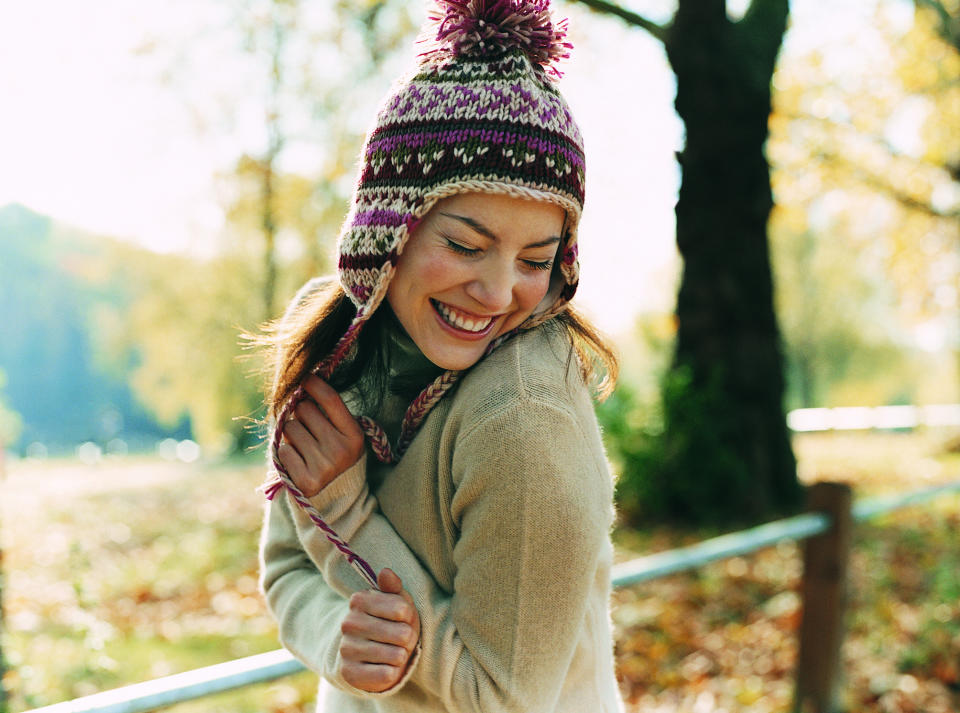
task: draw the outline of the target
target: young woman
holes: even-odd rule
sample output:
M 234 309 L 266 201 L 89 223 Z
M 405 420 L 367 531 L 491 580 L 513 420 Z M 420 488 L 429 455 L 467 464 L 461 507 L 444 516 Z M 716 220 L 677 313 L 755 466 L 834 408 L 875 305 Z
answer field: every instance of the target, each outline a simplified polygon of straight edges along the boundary
M 394 87 L 367 139 L 351 213 L 340 236 L 338 280 L 313 280 L 297 295 L 275 334 L 277 373 L 270 401 L 276 428 L 272 448 L 275 473 L 261 544 L 262 585 L 285 646 L 322 677 L 318 709 L 339 712 L 618 712 L 609 620 L 612 487 L 588 386 L 603 374 L 610 388 L 617 362 L 598 334 L 568 306 L 578 281 L 577 228 L 583 201 L 583 156 L 581 136 L 549 73 L 551 61 L 568 49 L 543 0 L 445 0 L 432 18 L 435 43 L 414 74 Z

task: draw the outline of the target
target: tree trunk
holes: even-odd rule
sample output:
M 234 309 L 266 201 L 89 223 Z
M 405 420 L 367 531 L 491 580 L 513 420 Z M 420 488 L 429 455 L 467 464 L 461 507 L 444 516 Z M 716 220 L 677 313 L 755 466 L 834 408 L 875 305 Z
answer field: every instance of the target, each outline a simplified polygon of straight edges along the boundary
M 666 38 L 667 55 L 677 78 L 676 110 L 686 126 L 686 144 L 678 159 L 682 168 L 682 183 L 676 208 L 677 244 L 685 264 L 677 304 L 678 333 L 674 362 L 664 390 L 665 429 L 662 471 L 655 475 L 666 515 L 693 520 L 753 519 L 799 505 L 801 493 L 783 411 L 783 361 L 773 303 L 773 291 L 766 228 L 772 202 L 768 165 L 763 151 L 771 108 L 770 83 L 788 12 L 788 0 L 755 0 L 743 19 L 735 23 L 727 18 L 724 0 L 682 0 Z

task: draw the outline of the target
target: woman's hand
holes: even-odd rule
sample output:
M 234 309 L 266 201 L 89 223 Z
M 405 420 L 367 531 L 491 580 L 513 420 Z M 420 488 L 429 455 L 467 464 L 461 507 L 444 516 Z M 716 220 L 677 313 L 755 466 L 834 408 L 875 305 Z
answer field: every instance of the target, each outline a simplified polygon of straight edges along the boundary
M 294 410 L 294 414 L 283 427 L 283 438 L 278 450 L 279 459 L 296 486 L 308 497 L 314 496 L 339 475 L 357 462 L 364 451 L 364 437 L 362 431 L 336 391 L 317 376 L 311 374 L 302 385 L 310 397 L 300 402 Z
M 378 582 L 381 592 L 371 590 L 354 593 L 350 599 L 350 610 L 341 625 L 342 638 L 340 646 L 341 674 L 344 680 L 355 688 L 370 692 L 380 692 L 390 689 L 402 679 L 420 636 L 420 624 L 418 612 L 409 593 L 404 590 L 400 579 L 392 570 L 385 568 L 379 573 Z

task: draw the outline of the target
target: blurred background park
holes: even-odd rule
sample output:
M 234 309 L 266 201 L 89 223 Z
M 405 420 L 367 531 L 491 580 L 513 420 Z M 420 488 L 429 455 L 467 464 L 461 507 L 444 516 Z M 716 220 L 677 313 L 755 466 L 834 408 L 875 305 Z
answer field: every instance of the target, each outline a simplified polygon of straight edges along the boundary
M 4 686 L 13 712 L 277 647 L 276 633 L 256 589 L 256 543 L 260 517 L 262 376 L 240 337 L 275 317 L 306 278 L 332 272 L 334 242 L 346 212 L 363 134 L 390 82 L 412 62 L 424 5 L 396 0 L 172 0 L 163 3 L 38 1 L 5 5 L 0 26 L 0 316 L 0 444 Z M 783 25 L 784 2 L 727 0 L 723 27 L 740 40 L 732 58 L 711 56 L 718 73 L 697 81 L 683 52 L 719 34 L 671 0 L 622 0 L 618 3 L 555 1 L 555 13 L 569 18 L 574 49 L 559 84 L 584 132 L 588 165 L 587 202 L 580 233 L 582 278 L 576 301 L 618 343 L 623 359 L 622 383 L 598 412 L 618 478 L 618 558 L 684 544 L 799 508 L 803 486 L 818 480 L 849 481 L 859 497 L 960 479 L 960 32 L 959 0 L 794 0 Z M 643 711 L 787 711 L 790 701 L 799 603 L 797 547 L 786 545 L 616 593 L 617 671 L 628 702 Z M 949 496 L 856 529 L 844 677 L 849 710 L 929 712 L 960 710 L 960 497 Z M 719 148 L 706 212 L 680 187 L 702 168 L 692 147 L 732 118 L 706 113 L 698 98 L 743 84 L 772 102 L 753 112 L 769 172 L 769 191 L 750 194 L 723 186 L 728 168 L 751 163 L 738 136 Z M 309 711 L 316 679 L 303 674 L 244 693 L 180 707 L 184 711 Z M 773 190 L 769 221 L 724 225 L 742 202 L 763 213 Z M 732 353 L 757 357 L 721 371 L 709 371 Z M 907 411 L 828 411 L 824 408 L 915 406 Z M 716 326 L 724 308 L 757 315 Z M 758 484 L 758 461 L 773 475 Z M 858 430 L 830 430 L 844 418 Z M 703 337 L 705 321 L 724 334 Z

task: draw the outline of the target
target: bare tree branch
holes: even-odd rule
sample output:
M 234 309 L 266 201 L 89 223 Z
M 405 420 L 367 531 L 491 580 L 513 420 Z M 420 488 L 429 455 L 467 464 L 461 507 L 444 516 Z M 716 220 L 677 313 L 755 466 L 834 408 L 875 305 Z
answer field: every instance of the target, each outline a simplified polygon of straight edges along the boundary
M 661 42 L 665 42 L 669 27 L 658 24 L 614 3 L 603 0 L 573 0 L 587 6 L 596 12 L 613 15 L 619 17 L 629 24 L 644 29 Z

